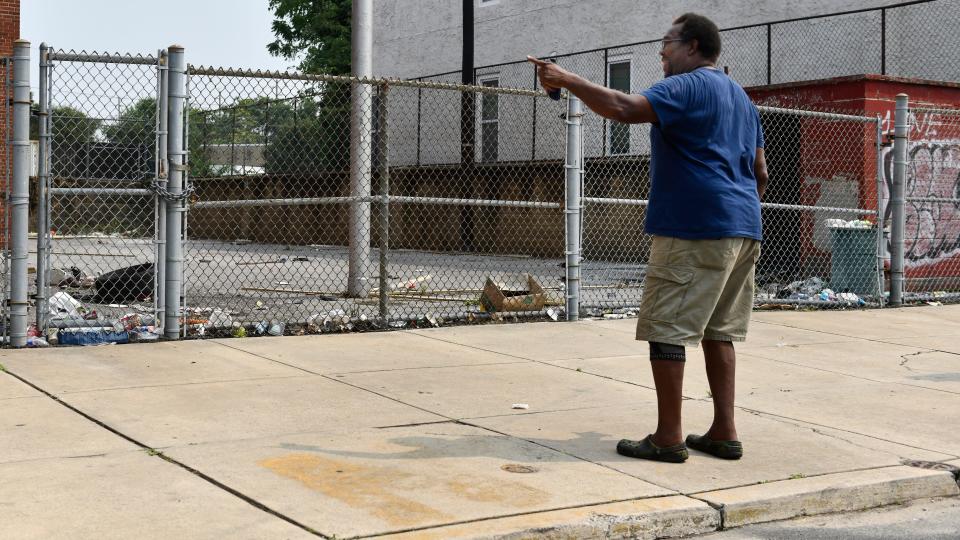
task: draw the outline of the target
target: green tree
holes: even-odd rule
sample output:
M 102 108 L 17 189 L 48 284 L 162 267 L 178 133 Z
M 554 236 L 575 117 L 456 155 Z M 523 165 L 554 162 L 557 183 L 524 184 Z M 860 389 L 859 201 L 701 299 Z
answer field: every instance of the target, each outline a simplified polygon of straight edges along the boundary
M 350 111 L 350 86 L 342 83 L 324 83 L 317 88 L 315 96 L 295 99 L 296 122 L 281 123 L 266 150 L 266 170 L 271 173 L 296 174 L 302 175 L 346 169 L 349 161 Z M 305 72 L 348 76 L 351 72 L 351 0 L 270 0 L 270 7 L 274 14 L 273 29 L 276 40 L 267 46 L 271 54 L 292 60 L 299 59 L 298 69 Z
M 104 138 L 109 142 L 121 145 L 144 145 L 151 147 L 155 144 L 157 111 L 156 98 L 143 98 L 124 110 L 116 121 L 103 127 Z
M 351 73 L 351 18 L 352 4 L 351 0 L 270 0 L 269 6 L 274 15 L 272 29 L 276 39 L 267 46 L 269 53 L 291 60 L 301 58 L 298 68 L 304 72 L 337 75 L 347 75 Z
M 102 122 L 98 119 L 91 118 L 82 112 L 74 108 L 66 106 L 54 107 L 51 114 L 53 121 L 58 123 L 54 130 L 60 131 L 60 139 L 73 139 L 69 142 L 89 142 L 94 140 L 96 133 Z M 34 101 L 31 105 L 29 131 L 30 140 L 39 140 L 40 105 Z
M 266 148 L 266 172 L 275 174 L 313 175 L 324 172 L 346 170 L 349 164 L 349 149 L 350 137 L 349 114 L 350 110 L 349 87 L 341 83 L 327 83 L 321 96 L 298 98 L 293 103 L 294 114 L 276 127 Z
M 80 110 L 67 106 L 61 106 L 52 108 L 51 115 L 52 132 L 54 144 L 85 144 L 95 141 L 96 135 L 102 124 L 101 119 L 91 118 Z M 37 133 L 40 131 L 37 124 Z

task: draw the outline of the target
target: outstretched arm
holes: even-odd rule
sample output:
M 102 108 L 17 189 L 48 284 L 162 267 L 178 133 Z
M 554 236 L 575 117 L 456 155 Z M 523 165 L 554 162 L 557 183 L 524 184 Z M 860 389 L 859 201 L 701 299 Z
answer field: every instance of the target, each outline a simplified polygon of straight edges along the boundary
M 631 95 L 595 84 L 552 63 L 528 56 L 527 60 L 536 65 L 541 86 L 547 91 L 565 88 L 579 98 L 588 107 L 600 116 L 623 123 L 652 123 L 657 122 L 656 114 L 646 97 L 639 95 Z

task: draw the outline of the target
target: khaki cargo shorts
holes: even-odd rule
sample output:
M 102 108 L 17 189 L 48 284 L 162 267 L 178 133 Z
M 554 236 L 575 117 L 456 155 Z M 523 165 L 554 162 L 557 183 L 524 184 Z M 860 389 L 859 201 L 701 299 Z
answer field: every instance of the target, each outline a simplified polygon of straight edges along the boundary
M 721 341 L 743 341 L 747 333 L 754 297 L 754 278 L 755 266 L 760 254 L 760 241 L 746 238 L 731 238 L 704 240 L 688 240 L 670 237 L 654 236 L 636 332 L 637 340 L 685 346 L 697 346 L 703 339 Z

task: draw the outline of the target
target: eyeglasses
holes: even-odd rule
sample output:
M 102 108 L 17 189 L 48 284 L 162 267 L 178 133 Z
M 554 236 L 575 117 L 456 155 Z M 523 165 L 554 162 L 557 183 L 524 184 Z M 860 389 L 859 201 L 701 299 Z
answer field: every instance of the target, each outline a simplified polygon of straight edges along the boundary
M 665 49 L 667 44 L 671 42 L 684 41 L 684 39 L 682 38 L 674 38 L 670 39 L 662 39 L 661 42 L 661 51 Z

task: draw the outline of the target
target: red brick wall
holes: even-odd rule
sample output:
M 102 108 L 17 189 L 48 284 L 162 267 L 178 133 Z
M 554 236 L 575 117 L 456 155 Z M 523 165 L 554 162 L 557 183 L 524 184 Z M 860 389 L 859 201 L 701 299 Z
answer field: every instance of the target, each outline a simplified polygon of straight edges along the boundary
M 923 107 L 957 109 L 960 104 L 960 84 L 868 75 L 832 79 L 747 89 L 751 97 L 758 104 L 789 108 L 820 109 L 881 118 L 884 132 L 892 132 L 895 96 L 900 93 L 909 94 L 911 107 Z M 877 197 L 876 176 L 875 126 L 866 126 L 861 135 L 849 127 L 841 131 L 838 124 L 807 118 L 801 124 L 800 168 L 803 175 L 821 178 L 855 178 L 858 182 L 860 203 L 866 207 L 875 206 Z M 937 280 L 960 277 L 960 208 L 950 204 L 917 202 L 906 204 L 907 221 L 905 234 L 907 286 L 920 288 L 937 287 Z M 960 194 L 960 115 L 927 114 L 919 113 L 912 117 L 909 150 L 915 157 L 908 168 L 908 196 L 953 198 Z M 824 255 L 813 242 L 814 214 L 804 215 L 800 222 L 801 257 L 822 259 Z M 816 205 L 820 197 L 819 186 L 801 192 L 801 204 Z M 890 147 L 884 149 L 883 183 L 890 182 Z M 890 194 L 885 187 L 880 195 L 885 201 Z
M 5 58 L 12 57 L 14 41 L 20 38 L 20 0 L 0 0 L 0 56 Z M 0 190 L 6 190 L 7 179 L 5 174 L 7 158 L 7 148 L 6 144 L 0 144 Z M 7 107 L 0 104 L 0 132 L 3 142 L 7 140 L 6 128 L 7 124 Z M 6 236 L 6 207 L 0 204 L 0 244 L 4 243 Z M 0 70 L 0 94 L 6 102 L 9 98 L 13 88 L 8 88 L 6 82 L 6 74 Z

